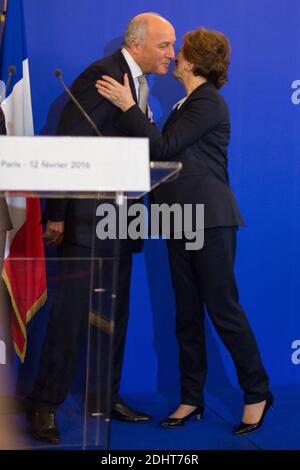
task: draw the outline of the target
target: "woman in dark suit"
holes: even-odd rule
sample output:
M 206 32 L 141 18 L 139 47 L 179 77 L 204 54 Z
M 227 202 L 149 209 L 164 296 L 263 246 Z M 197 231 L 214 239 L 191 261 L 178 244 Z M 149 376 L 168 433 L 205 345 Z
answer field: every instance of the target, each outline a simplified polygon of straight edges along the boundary
M 172 112 L 161 134 L 144 116 L 132 98 L 127 76 L 124 76 L 124 86 L 109 77 L 104 76 L 96 85 L 98 92 L 123 110 L 123 114 L 116 123 L 127 135 L 149 137 L 151 158 L 155 160 L 173 160 L 182 162 L 183 170 L 176 180 L 161 186 L 154 193 L 156 203 L 204 204 L 204 244 L 201 250 L 188 251 L 185 246 L 186 240 L 183 232 L 180 240 L 174 237 L 168 240 L 169 260 L 176 302 L 176 335 L 179 343 L 180 363 L 181 405 L 160 425 L 167 428 L 175 428 L 183 425 L 192 415 L 201 418 L 204 411 L 204 390 L 207 368 L 204 327 L 204 305 L 215 328 L 234 361 L 239 384 L 244 393 L 244 410 L 241 423 L 233 430 L 237 434 L 252 432 L 260 427 L 266 413 L 273 403 L 273 397 L 269 389 L 269 380 L 263 365 L 254 335 L 239 301 L 234 272 L 237 227 L 244 224 L 229 183 L 227 164 L 227 151 L 230 135 L 230 123 L 227 105 L 218 90 L 226 83 L 230 52 L 230 45 L 223 33 L 200 28 L 185 35 L 183 44 L 175 60 L 174 76 L 183 83 L 187 95 Z

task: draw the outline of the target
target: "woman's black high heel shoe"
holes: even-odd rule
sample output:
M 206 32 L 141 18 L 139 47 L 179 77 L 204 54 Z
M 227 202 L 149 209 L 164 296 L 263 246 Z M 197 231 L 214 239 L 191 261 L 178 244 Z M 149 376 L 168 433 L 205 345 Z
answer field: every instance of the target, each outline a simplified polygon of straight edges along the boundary
M 165 420 L 160 423 L 160 426 L 165 428 L 169 428 L 171 429 L 180 427 L 184 425 L 186 421 L 187 421 L 194 416 L 195 416 L 197 420 L 201 420 L 203 416 L 204 412 L 204 404 L 202 404 L 199 406 L 193 411 L 186 416 L 182 418 L 173 418 L 169 417 Z
M 235 428 L 234 433 L 236 435 L 240 435 L 253 432 L 260 428 L 263 424 L 264 418 L 269 409 L 273 407 L 274 398 L 272 394 L 270 392 L 270 394 L 266 400 L 265 408 L 264 409 L 262 415 L 260 419 L 257 423 L 251 424 L 244 423 L 243 421 Z

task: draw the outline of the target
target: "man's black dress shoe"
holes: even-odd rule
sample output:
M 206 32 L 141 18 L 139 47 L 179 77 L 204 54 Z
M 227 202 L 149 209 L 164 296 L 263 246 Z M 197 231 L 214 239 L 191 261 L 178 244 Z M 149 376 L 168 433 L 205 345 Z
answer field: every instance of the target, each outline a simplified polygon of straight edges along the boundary
M 55 414 L 47 412 L 27 411 L 26 416 L 29 425 L 29 429 L 31 434 L 34 439 L 52 444 L 59 444 L 61 441 L 60 435 L 55 421 Z
M 184 422 L 188 421 L 191 417 L 195 416 L 197 420 L 201 420 L 204 414 L 204 404 L 202 404 L 199 406 L 193 411 L 186 416 L 182 418 L 175 418 L 169 417 L 165 420 L 160 423 L 160 427 L 167 428 L 171 429 L 181 427 L 186 423 Z
M 270 392 L 270 394 L 266 400 L 265 408 L 264 409 L 261 417 L 259 421 L 258 422 L 253 424 L 245 423 L 242 420 L 241 422 L 234 430 L 234 434 L 236 435 L 240 435 L 253 432 L 260 428 L 263 424 L 264 418 L 269 409 L 271 409 L 273 405 L 274 399 L 272 394 Z
M 136 424 L 148 423 L 152 421 L 152 417 L 150 415 L 134 410 L 127 405 L 123 402 L 118 402 L 112 404 L 111 411 L 111 418 L 121 421 L 129 423 L 138 423 Z

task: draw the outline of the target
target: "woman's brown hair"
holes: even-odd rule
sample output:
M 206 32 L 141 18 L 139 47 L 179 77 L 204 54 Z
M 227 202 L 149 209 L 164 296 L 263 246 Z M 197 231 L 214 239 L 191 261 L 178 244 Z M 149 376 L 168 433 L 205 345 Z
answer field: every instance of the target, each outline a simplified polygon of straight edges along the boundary
M 198 28 L 197 30 L 186 33 L 183 39 L 183 44 L 182 51 L 185 58 L 187 60 L 193 64 L 193 72 L 195 76 L 199 75 L 214 83 L 217 88 L 221 88 L 228 80 L 228 74 L 227 76 L 231 48 L 228 40 L 224 34 L 220 32 L 203 28 Z

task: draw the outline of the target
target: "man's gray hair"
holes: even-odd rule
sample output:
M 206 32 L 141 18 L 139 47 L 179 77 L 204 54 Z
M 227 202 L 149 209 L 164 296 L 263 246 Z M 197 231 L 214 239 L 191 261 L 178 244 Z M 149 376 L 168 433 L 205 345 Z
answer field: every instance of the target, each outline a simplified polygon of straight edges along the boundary
M 130 48 L 132 39 L 135 39 L 139 43 L 143 42 L 147 32 L 148 24 L 148 19 L 146 15 L 153 15 L 158 17 L 163 18 L 161 15 L 155 12 L 148 12 L 145 14 L 141 14 L 136 16 L 130 20 L 126 27 L 122 44 L 122 45 Z

